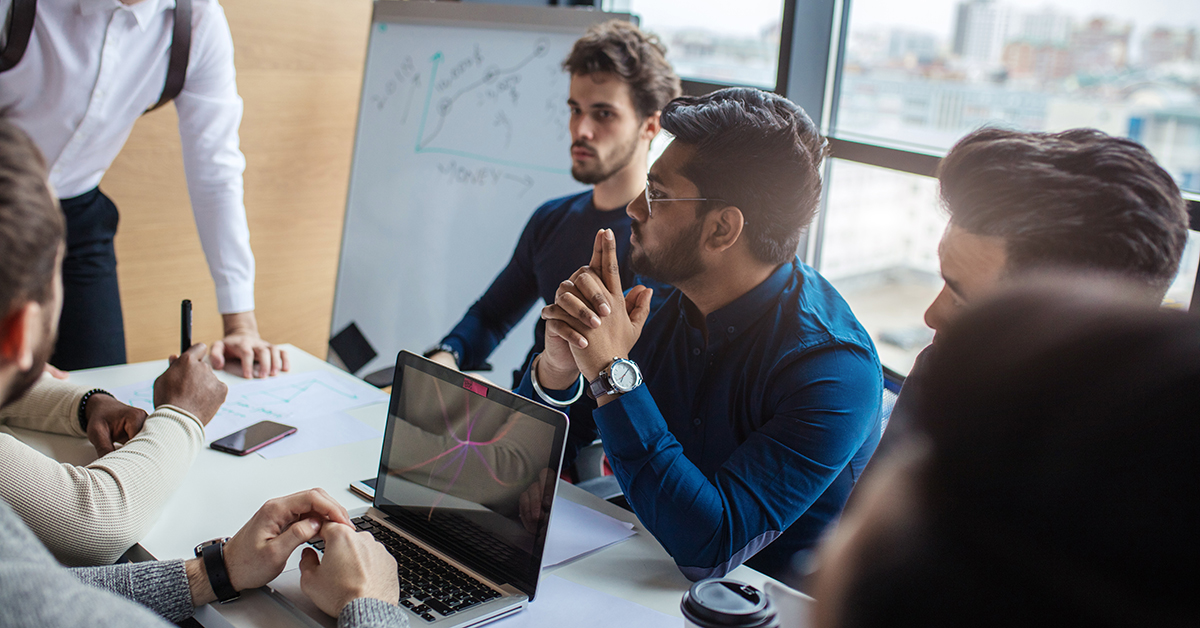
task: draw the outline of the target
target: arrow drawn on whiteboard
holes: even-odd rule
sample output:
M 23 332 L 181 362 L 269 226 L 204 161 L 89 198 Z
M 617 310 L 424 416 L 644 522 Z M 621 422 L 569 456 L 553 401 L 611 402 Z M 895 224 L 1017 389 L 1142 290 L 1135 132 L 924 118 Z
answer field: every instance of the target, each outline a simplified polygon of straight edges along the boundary
M 421 137 L 423 136 L 426 122 L 432 97 L 433 87 L 435 81 L 438 68 L 443 58 L 442 52 L 438 51 L 431 57 L 432 69 L 425 105 L 422 115 L 416 148 L 417 153 L 421 151 L 422 147 Z
M 517 197 L 523 197 L 525 193 L 531 189 L 535 183 L 534 179 L 529 175 L 524 175 L 519 177 L 515 175 L 506 173 L 504 176 L 505 178 L 516 182 L 525 187 Z

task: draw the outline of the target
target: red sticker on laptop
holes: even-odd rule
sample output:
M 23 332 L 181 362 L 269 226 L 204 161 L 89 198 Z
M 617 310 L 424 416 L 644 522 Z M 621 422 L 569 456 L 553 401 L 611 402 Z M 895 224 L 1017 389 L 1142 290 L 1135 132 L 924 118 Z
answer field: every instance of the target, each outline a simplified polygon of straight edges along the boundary
M 482 384 L 470 379 L 464 379 L 463 388 L 464 388 L 486 398 L 488 393 L 488 388 Z

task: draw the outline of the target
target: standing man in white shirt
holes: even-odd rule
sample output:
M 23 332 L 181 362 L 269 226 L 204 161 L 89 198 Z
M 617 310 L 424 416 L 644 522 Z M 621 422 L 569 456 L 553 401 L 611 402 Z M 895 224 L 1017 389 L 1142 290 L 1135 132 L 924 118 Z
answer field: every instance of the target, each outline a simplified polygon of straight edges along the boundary
M 243 107 L 236 88 L 232 38 L 223 10 L 216 0 L 179 0 L 178 11 L 175 0 L 38 0 L 32 31 L 24 43 L 20 34 L 20 14 L 31 0 L 0 0 L 0 51 L 0 114 L 30 134 L 51 165 L 50 178 L 67 217 L 68 249 L 63 266 L 65 297 L 59 337 L 51 363 L 65 370 L 125 363 L 124 335 L 113 242 L 119 216 L 116 207 L 97 187 L 142 113 L 162 103 L 173 41 L 191 40 L 182 89 L 175 98 L 188 187 L 198 231 L 216 288 L 225 337 L 212 348 L 213 367 L 223 368 L 227 360 L 240 360 L 244 377 L 273 375 L 289 368 L 286 353 L 260 338 L 254 313 L 254 263 L 243 200 L 244 157 L 240 151 L 238 133 Z M 190 37 L 173 32 L 176 14 L 191 21 Z M 26 42 L 19 60 L 13 51 Z

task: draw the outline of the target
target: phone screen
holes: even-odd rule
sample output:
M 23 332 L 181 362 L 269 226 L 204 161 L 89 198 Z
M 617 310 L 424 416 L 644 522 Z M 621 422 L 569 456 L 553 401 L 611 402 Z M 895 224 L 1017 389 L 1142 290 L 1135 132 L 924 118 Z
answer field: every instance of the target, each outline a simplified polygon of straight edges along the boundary
M 238 455 L 246 455 L 295 432 L 297 428 L 270 421 L 262 421 L 251 426 L 217 440 L 210 445 L 213 449 Z

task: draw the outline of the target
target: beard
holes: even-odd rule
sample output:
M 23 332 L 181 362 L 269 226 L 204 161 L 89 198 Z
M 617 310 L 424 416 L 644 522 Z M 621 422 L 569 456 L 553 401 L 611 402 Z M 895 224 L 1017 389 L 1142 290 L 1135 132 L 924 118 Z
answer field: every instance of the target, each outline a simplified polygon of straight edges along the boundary
M 582 183 L 590 185 L 598 184 L 610 178 L 619 171 L 629 165 L 633 160 L 637 150 L 638 139 L 635 134 L 627 143 L 616 146 L 613 151 L 610 158 L 605 158 L 593 147 L 581 141 L 573 142 L 572 148 L 579 147 L 586 148 L 593 151 L 597 155 L 591 168 L 584 169 L 573 163 L 571 171 L 573 178 Z
M 41 376 L 55 345 L 55 338 L 56 334 L 52 324 L 50 311 L 46 311 L 43 322 L 43 342 L 35 349 L 31 368 L 25 371 L 18 372 L 4 393 L 3 399 L 0 403 L 0 408 L 20 399 L 34 384 Z
M 700 254 L 700 237 L 704 222 L 698 219 L 687 228 L 679 232 L 658 252 L 652 253 L 639 246 L 631 246 L 629 253 L 629 268 L 635 273 L 665 284 L 676 286 L 692 278 L 704 270 Z M 634 234 L 640 239 L 640 224 L 634 220 L 631 226 Z

